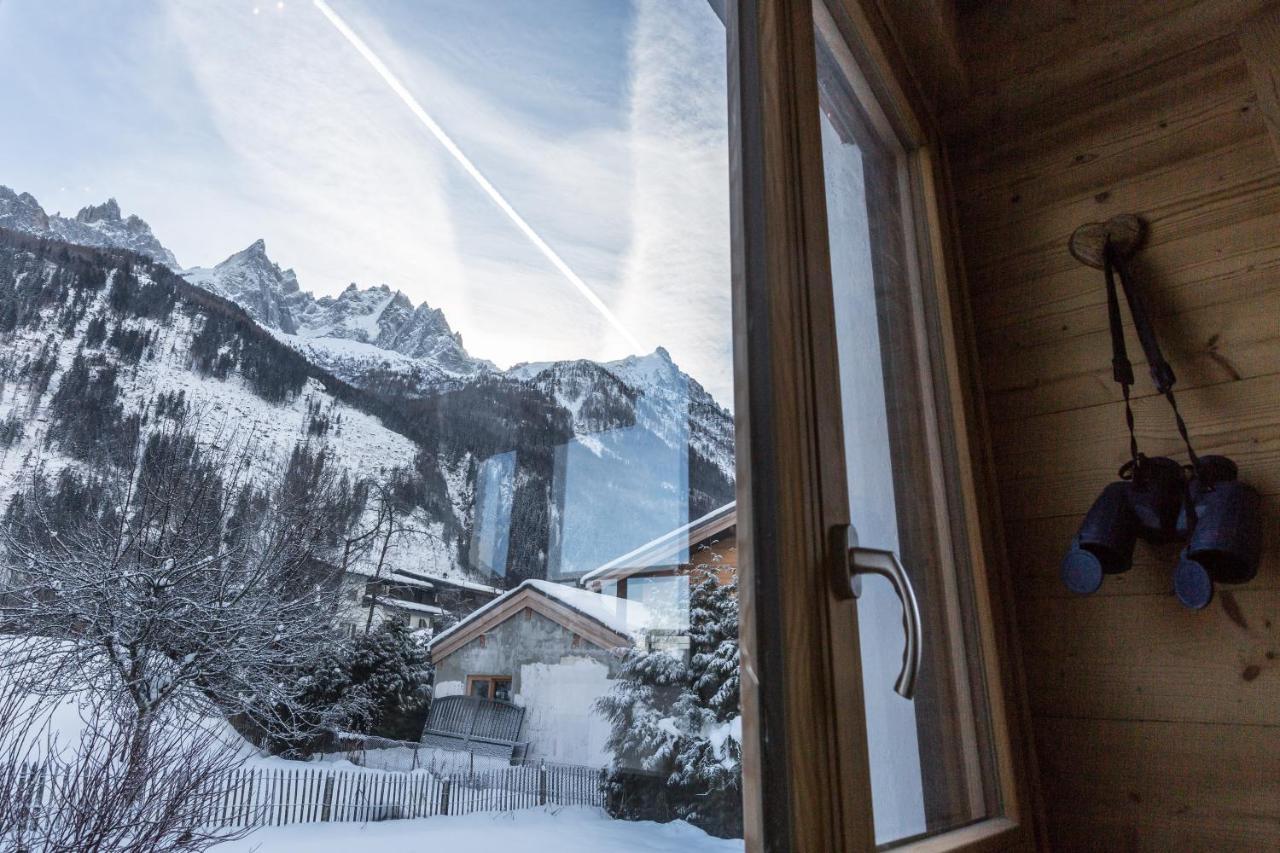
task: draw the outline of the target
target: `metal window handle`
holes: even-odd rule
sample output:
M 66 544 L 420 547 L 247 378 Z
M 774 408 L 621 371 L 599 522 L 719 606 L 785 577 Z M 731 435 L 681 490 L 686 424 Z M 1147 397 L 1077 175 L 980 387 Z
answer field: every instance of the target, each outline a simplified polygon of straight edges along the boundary
M 921 632 L 918 602 L 910 580 L 894 552 L 886 550 L 854 546 L 848 549 L 848 581 L 853 598 L 859 597 L 861 590 L 860 575 L 873 574 L 886 578 L 892 585 L 902 605 L 904 631 L 905 635 L 902 667 L 894 688 L 897 693 L 908 700 L 913 697 L 921 660 Z

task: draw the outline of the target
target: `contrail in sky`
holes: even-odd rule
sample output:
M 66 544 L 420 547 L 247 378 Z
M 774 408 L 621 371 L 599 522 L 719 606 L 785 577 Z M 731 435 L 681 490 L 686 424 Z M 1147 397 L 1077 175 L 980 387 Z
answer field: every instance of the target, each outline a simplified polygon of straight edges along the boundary
M 324 0 L 313 0 L 314 5 L 369 64 L 423 125 L 455 159 L 499 208 L 551 263 L 600 313 L 619 333 L 638 354 L 646 350 L 630 332 L 617 316 L 599 297 L 595 292 L 526 221 L 499 192 L 425 110 L 411 93 L 369 47 Z

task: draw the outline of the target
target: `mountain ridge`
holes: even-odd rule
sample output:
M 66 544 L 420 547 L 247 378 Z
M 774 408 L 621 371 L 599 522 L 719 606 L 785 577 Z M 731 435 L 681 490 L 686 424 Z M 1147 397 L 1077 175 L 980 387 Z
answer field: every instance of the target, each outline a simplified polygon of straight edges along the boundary
M 124 248 L 152 258 L 174 269 L 178 266 L 177 257 L 160 243 L 147 223 L 135 214 L 123 218 L 118 202 L 112 197 L 102 204 L 83 207 L 73 218 L 47 214 L 36 198 L 27 192 L 20 193 L 0 184 L 0 226 L 22 232 L 52 237 L 71 243 L 102 248 Z
M 64 319 L 84 310 L 63 287 L 63 305 L 22 321 L 52 333 L 57 322 L 68 337 L 53 377 L 70 375 L 72 345 L 92 354 L 102 368 L 137 372 L 157 360 L 169 366 L 149 380 L 172 391 L 188 386 L 221 406 L 239 407 L 246 418 L 270 421 L 274 405 L 298 411 L 300 436 L 327 429 L 331 417 L 297 410 L 300 388 L 325 411 L 343 406 L 374 417 L 409 442 L 383 462 L 352 476 L 394 476 L 398 488 L 437 543 L 404 559 L 430 573 L 517 582 L 524 577 L 570 577 L 609 559 L 617 547 L 634 546 L 733 499 L 733 417 L 673 362 L 665 348 L 603 364 L 587 360 L 523 363 L 504 371 L 469 355 L 439 309 L 418 305 L 385 284 L 317 298 L 301 290 L 295 274 L 272 261 L 259 240 L 214 267 L 176 272 L 157 241 L 138 252 L 131 237 L 151 231 L 97 228 L 89 235 L 99 243 L 119 238 L 129 245 L 81 247 L 61 240 L 34 198 L 7 190 L 0 194 L 0 223 L 39 241 L 56 241 L 46 266 L 68 252 L 87 266 L 90 280 L 112 279 L 117 270 L 173 289 L 201 315 L 177 336 L 155 321 L 122 319 L 105 307 L 115 301 L 114 285 L 94 298 L 95 321 Z M 9 280 L 0 264 L 0 339 L 30 349 L 40 337 L 23 344 L 4 335 L 3 311 L 8 301 L 22 316 L 36 266 L 20 259 L 31 250 L 13 246 Z M 233 374 L 258 385 L 281 371 L 307 376 L 252 403 L 223 390 Z M 478 544 L 481 519 L 498 519 L 511 539 L 497 552 Z M 128 222 L 111 201 L 82 211 L 87 223 Z M 361 458 L 358 429 L 334 443 L 336 457 Z M 84 323 L 112 326 L 109 341 L 85 345 L 93 336 Z M 194 381 L 183 352 L 202 353 Z M 124 360 L 115 341 L 138 340 Z M 25 359 L 0 349 L 0 377 L 6 358 Z M 244 343 L 271 339 L 274 348 Z M 606 542 L 598 541 L 601 528 L 612 531 Z M 231 373 L 217 373 L 228 357 Z M 16 402 L 7 418 L 21 417 Z M 400 439 L 375 440 L 390 448 Z

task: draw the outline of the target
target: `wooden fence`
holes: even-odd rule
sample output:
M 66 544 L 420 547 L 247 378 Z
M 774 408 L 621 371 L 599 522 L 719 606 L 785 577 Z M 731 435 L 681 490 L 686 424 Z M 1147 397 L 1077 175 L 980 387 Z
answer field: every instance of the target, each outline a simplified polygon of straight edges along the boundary
M 465 814 L 484 811 L 509 811 L 549 804 L 603 806 L 602 771 L 584 766 L 526 765 L 441 777 L 426 773 L 377 773 L 337 768 L 242 768 L 234 771 L 209 806 L 207 818 L 210 825 L 231 826 L 263 826 L 317 822 L 363 822 Z

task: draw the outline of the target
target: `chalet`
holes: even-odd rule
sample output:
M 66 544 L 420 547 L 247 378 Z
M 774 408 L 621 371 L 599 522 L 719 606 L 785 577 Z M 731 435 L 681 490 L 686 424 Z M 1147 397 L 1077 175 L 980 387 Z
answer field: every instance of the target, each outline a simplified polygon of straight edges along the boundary
M 602 767 L 607 760 L 608 723 L 593 711 L 594 701 L 607 692 L 616 674 L 622 651 L 644 642 L 655 621 L 652 612 L 641 603 L 541 580 L 527 580 L 432 639 L 431 648 L 435 669 L 435 699 L 422 741 L 428 745 Z

